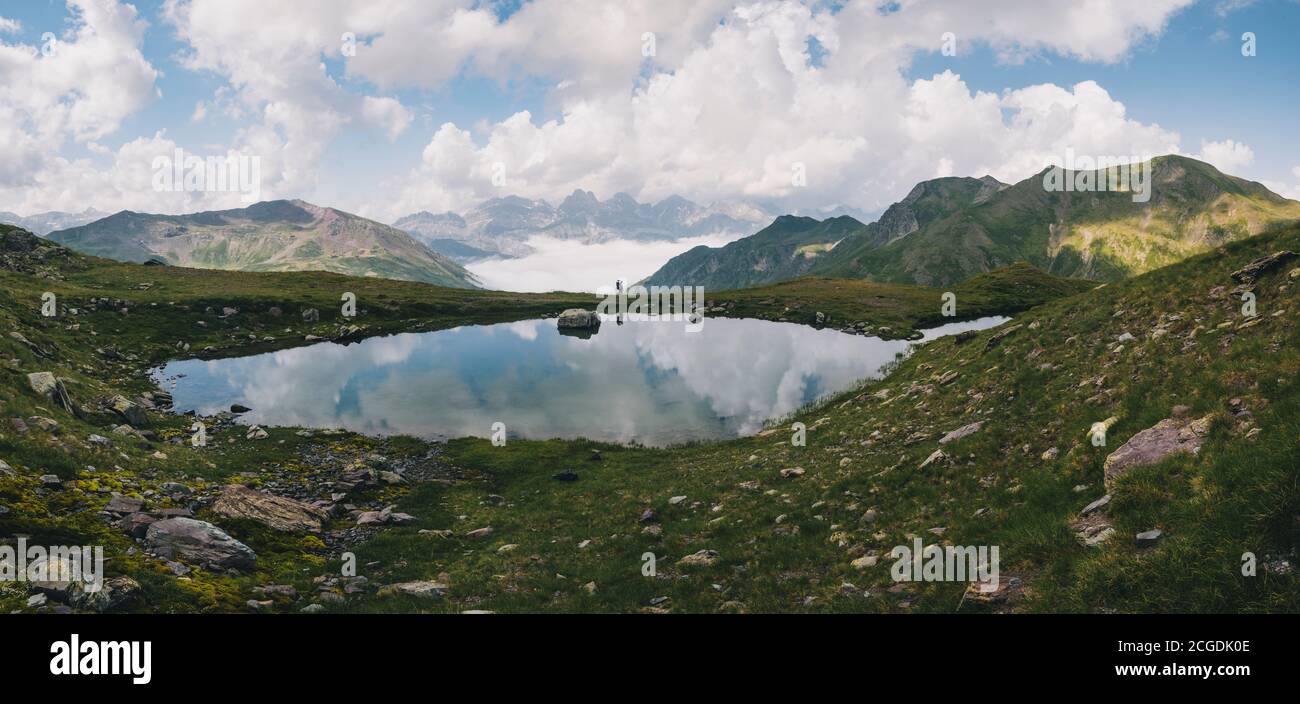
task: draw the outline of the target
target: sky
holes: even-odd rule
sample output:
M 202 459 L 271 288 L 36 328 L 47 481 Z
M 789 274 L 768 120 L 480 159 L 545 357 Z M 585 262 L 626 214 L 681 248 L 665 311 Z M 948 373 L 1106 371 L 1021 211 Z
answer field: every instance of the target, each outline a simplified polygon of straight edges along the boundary
M 299 198 L 388 222 L 419 210 L 462 212 L 488 198 L 510 194 L 558 202 L 578 187 L 607 198 L 620 191 L 647 202 L 677 194 L 698 202 L 756 202 L 775 212 L 850 207 L 877 213 L 922 180 L 946 175 L 991 176 L 1013 183 L 1074 155 L 1140 157 L 1181 152 L 1300 199 L 1300 91 L 1300 3 L 1295 0 L 954 0 L 734 2 L 727 0 L 545 0 L 501 2 L 438 0 L 66 0 L 0 0 L 0 209 L 26 215 L 49 210 L 185 212 L 246 206 L 246 193 L 159 185 L 160 164 L 180 150 L 199 158 L 232 154 L 258 160 L 258 198 Z

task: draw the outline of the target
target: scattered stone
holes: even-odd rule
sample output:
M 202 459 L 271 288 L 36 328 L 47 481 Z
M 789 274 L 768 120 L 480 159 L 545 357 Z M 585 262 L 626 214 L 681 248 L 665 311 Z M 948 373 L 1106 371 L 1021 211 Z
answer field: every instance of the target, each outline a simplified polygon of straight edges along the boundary
M 268 435 L 267 431 L 257 425 L 252 425 L 246 434 L 246 440 L 255 440 L 266 439 Z
M 959 440 L 972 434 L 978 431 L 982 428 L 982 422 L 978 421 L 950 431 L 939 440 L 939 444 L 947 444 Z
M 494 531 L 491 526 L 481 528 L 472 530 L 465 533 L 464 537 L 468 539 L 479 539 L 484 538 L 492 534 Z
M 1111 494 L 1107 494 L 1090 503 L 1081 510 L 1079 516 L 1086 516 L 1108 505 L 1111 500 Z
M 684 495 L 672 496 L 674 497 L 669 498 L 668 503 L 671 505 L 677 505 L 685 501 L 687 497 Z
M 805 470 L 801 467 L 794 467 L 780 470 L 780 476 L 788 479 L 801 477 L 805 474 Z
M 861 570 L 867 569 L 875 566 L 878 562 L 878 555 L 870 554 L 855 559 L 851 562 L 851 566 L 856 569 Z
M 124 514 L 132 514 L 142 510 L 144 503 L 143 499 L 118 495 L 113 495 L 103 510 L 111 513 Z
M 941 450 L 936 450 L 920 465 L 919 469 L 923 470 L 931 465 L 944 464 L 950 462 L 950 457 Z
M 1136 546 L 1139 548 L 1146 548 L 1151 547 L 1158 543 L 1162 537 L 1163 533 L 1158 528 L 1136 534 L 1135 539 Z
M 716 563 L 719 558 L 719 553 L 713 550 L 704 549 L 690 555 L 684 556 L 677 564 L 685 566 L 711 566 Z
M 398 583 L 382 587 L 378 592 L 380 596 L 397 595 L 403 595 L 431 599 L 439 599 L 446 595 L 448 589 L 447 585 L 432 581 L 422 580 Z

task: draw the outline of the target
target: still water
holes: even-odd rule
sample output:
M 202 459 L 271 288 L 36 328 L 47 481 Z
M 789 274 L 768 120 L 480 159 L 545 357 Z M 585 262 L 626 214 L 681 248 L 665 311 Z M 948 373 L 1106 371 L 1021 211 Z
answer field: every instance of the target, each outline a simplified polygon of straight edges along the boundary
M 994 317 L 931 328 L 920 342 L 890 341 L 793 324 L 745 319 L 708 318 L 701 330 L 687 333 L 684 322 L 605 323 L 594 336 L 584 339 L 559 334 L 554 320 L 535 320 L 378 337 L 346 345 L 329 342 L 240 358 L 174 361 L 153 372 L 155 380 L 172 390 L 176 410 L 210 415 L 238 403 L 254 409 L 240 417 L 242 423 L 346 429 L 372 435 L 405 434 L 431 439 L 465 436 L 491 437 L 494 422 L 504 423 L 510 438 L 584 438 L 655 446 L 747 435 L 808 403 L 854 386 L 860 380 L 879 376 L 883 367 L 915 344 L 963 331 L 997 326 L 1008 318 Z

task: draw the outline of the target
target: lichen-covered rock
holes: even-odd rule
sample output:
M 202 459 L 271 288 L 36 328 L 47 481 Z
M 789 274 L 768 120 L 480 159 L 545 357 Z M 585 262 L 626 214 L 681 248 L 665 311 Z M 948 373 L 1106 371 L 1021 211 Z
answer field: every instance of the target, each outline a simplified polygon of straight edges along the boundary
M 228 518 L 252 520 L 282 532 L 315 532 L 321 530 L 321 521 L 326 517 L 324 512 L 307 504 L 291 499 L 257 491 L 241 485 L 231 485 L 224 488 L 211 509 L 216 515 Z

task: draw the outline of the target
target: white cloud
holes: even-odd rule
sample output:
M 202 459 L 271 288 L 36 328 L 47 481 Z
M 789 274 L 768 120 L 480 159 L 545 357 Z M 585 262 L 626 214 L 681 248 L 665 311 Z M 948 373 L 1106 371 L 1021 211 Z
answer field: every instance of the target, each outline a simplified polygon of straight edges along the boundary
M 299 4 L 254 0 L 167 0 L 160 14 L 186 47 L 178 59 L 187 70 L 215 75 L 226 82 L 190 115 L 195 122 L 219 114 L 239 125 L 227 148 L 262 158 L 262 197 L 310 197 L 328 146 L 346 130 L 369 128 L 393 140 L 411 128 L 417 115 L 389 93 L 405 88 L 437 88 L 463 72 L 510 83 L 521 78 L 546 80 L 548 120 L 522 110 L 501 120 L 442 124 L 430 135 L 417 167 L 382 184 L 392 199 L 335 204 L 392 219 L 415 210 L 458 210 L 504 192 L 557 200 L 578 187 L 606 196 L 623 190 L 644 201 L 678 193 L 698 201 L 757 199 L 791 211 L 843 204 L 878 211 L 921 180 L 943 174 L 992 174 L 1006 181 L 1024 178 L 1065 153 L 1140 154 L 1178 151 L 1178 133 L 1128 117 L 1124 106 L 1098 84 L 1036 85 L 996 92 L 975 91 L 949 70 L 914 82 L 904 77 L 915 55 L 939 50 L 942 32 L 953 31 L 964 54 L 975 44 L 989 45 L 1007 62 L 1047 53 L 1093 62 L 1118 62 L 1162 31 L 1168 19 L 1191 1 L 1057 0 L 902 0 L 897 11 L 881 13 L 877 2 L 854 2 L 832 12 L 825 3 L 712 0 L 534 0 L 502 21 L 486 3 L 445 0 L 320 0 L 306 13 Z M 134 191 L 147 150 L 174 147 L 165 133 L 133 140 L 113 151 L 98 144 L 155 95 L 157 73 L 139 53 L 144 29 L 131 7 L 106 0 L 71 0 L 80 18 L 60 50 L 65 64 L 41 57 L 35 47 L 1 45 L 0 82 L 0 145 L 12 167 L 0 176 L 0 206 L 18 210 L 141 207 L 162 208 L 229 207 L 226 195 L 189 197 Z M 1225 163 L 1242 163 L 1250 148 L 1228 140 L 1203 144 L 1202 151 Z M 69 139 L 84 144 L 94 158 L 63 157 L 60 146 Z M 344 55 L 344 33 L 357 36 L 355 57 Z M 334 79 L 325 64 L 342 61 L 346 78 Z M 654 56 L 643 56 L 646 31 L 654 34 Z M 806 187 L 791 182 L 796 167 L 808 174 Z M 823 49 L 817 61 L 808 52 L 810 37 Z M 499 164 L 506 185 L 493 184 Z
M 1221 171 L 1230 174 L 1239 174 L 1246 167 L 1254 163 L 1254 152 L 1249 146 L 1231 139 L 1220 141 L 1210 141 L 1202 140 L 1200 153 L 1193 157 L 1213 165 Z
M 17 20 L 6 18 L 0 15 L 0 33 L 16 33 L 20 31 L 22 27 L 21 23 Z

